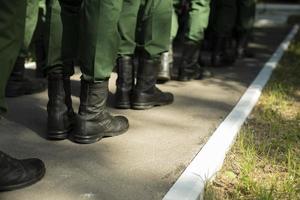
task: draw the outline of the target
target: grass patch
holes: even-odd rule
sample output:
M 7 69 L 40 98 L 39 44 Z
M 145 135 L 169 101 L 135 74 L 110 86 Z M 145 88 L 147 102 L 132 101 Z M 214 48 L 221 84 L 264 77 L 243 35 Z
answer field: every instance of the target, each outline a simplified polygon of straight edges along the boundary
M 207 185 L 205 193 L 205 200 L 224 200 L 228 199 L 257 200 L 300 200 L 300 34 L 298 34 L 273 74 L 270 81 L 264 90 L 259 102 L 243 127 L 239 135 L 235 144 L 227 156 L 223 167 L 214 180 Z

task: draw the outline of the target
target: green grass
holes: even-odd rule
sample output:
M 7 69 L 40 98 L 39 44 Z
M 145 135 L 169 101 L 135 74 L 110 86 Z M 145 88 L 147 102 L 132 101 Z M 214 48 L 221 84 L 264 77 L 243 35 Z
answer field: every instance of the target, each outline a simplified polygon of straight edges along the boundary
M 243 127 L 235 144 L 227 157 L 223 167 L 214 180 L 207 185 L 205 195 L 206 200 L 240 199 L 245 200 L 300 200 L 300 34 L 298 34 L 289 49 L 285 54 L 278 67 L 274 72 L 269 83 L 264 90 L 259 102 L 249 118 Z

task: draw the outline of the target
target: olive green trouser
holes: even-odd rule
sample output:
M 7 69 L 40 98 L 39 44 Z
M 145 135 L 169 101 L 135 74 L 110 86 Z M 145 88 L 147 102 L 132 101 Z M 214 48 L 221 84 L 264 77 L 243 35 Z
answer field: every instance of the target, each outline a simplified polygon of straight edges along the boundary
M 177 9 L 176 5 L 180 4 L 177 2 L 180 2 L 180 0 L 173 0 L 173 4 L 172 17 L 171 32 L 171 41 L 173 41 L 173 40 L 177 35 L 179 27 L 178 20 Z
M 227 37 L 231 35 L 234 30 L 235 26 L 238 33 L 245 33 L 251 31 L 254 22 L 255 12 L 255 0 L 223 0 L 221 1 L 217 0 L 213 0 L 213 11 L 212 30 L 215 35 L 219 37 Z
M 26 16 L 25 21 L 25 28 L 24 39 L 23 43 L 19 56 L 24 57 L 28 56 L 27 55 L 29 46 L 32 40 L 32 39 L 37 23 L 38 20 L 39 6 L 43 0 L 27 0 Z
M 191 40 L 198 43 L 199 42 L 204 38 L 204 32 L 208 25 L 209 16 L 210 12 L 210 0 L 191 0 L 189 9 L 188 14 L 187 28 L 185 34 L 186 39 Z M 176 35 L 178 27 L 179 26 L 175 24 L 173 24 L 177 22 L 177 17 L 175 14 L 173 17 L 172 36 Z M 181 0 L 173 0 L 173 4 L 175 9 L 176 9 L 181 6 Z
M 0 61 L 1 65 L 0 82 L 0 114 L 6 111 L 6 108 L 4 100 L 5 96 L 5 91 L 6 83 L 10 75 L 13 66 L 21 48 L 23 40 L 24 35 L 24 31 L 26 10 L 26 0 L 2 0 L 0 3 Z
M 109 78 L 116 60 L 120 39 L 117 26 L 121 12 L 123 0 L 59 0 L 59 7 L 56 0 L 53 0 L 50 11 L 51 12 L 47 14 L 48 46 L 47 72 L 61 69 L 65 71 L 64 67 L 62 67 L 62 64 L 67 65 L 72 62 L 77 58 L 81 67 L 84 79 L 90 81 L 101 81 Z
M 136 47 L 140 45 L 144 50 L 148 56 L 153 57 L 158 57 L 162 52 L 168 51 L 170 43 L 171 32 L 172 6 L 172 0 L 124 0 L 122 11 L 119 23 L 119 30 L 121 37 L 121 44 L 119 50 L 119 55 L 130 55 L 134 54 Z M 141 30 L 137 31 L 137 27 L 141 27 Z
M 62 18 L 68 19 L 68 16 L 61 16 L 61 8 L 59 0 L 48 0 L 46 4 L 45 40 L 46 52 L 46 64 L 44 70 L 48 73 L 56 72 L 58 73 L 63 72 L 63 73 L 71 76 L 73 73 L 73 68 L 72 64 L 75 62 L 77 50 L 77 45 L 79 29 L 78 25 L 79 21 L 79 17 L 78 12 L 75 13 L 73 23 L 70 19 L 70 23 L 67 27 L 73 27 L 73 31 L 69 31 L 64 34 L 65 38 L 69 38 L 72 42 L 65 42 L 71 46 L 64 48 L 64 60 L 62 57 L 62 51 L 63 29 Z
M 237 3 L 237 19 L 235 27 L 236 34 L 237 32 L 238 36 L 241 36 L 247 34 L 251 32 L 253 28 L 255 20 L 256 1 L 257 0 L 238 0 Z

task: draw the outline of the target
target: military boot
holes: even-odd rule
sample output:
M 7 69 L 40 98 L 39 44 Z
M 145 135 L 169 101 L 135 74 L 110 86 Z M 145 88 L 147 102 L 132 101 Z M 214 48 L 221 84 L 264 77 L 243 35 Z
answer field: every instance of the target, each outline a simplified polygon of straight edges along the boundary
M 158 59 L 151 59 L 141 58 L 140 61 L 140 65 L 138 69 L 137 80 L 137 82 L 133 92 L 132 101 L 132 108 L 140 110 L 149 109 L 155 106 L 160 106 L 170 104 L 172 103 L 174 98 L 172 94 L 167 92 L 163 92 L 156 87 L 155 85 L 157 80 L 157 76 L 160 64 Z
M 44 176 L 45 172 L 45 167 L 42 161 L 38 159 L 30 159 L 18 160 L 0 151 L 0 191 L 6 191 L 18 189 L 28 186 L 35 183 L 40 180 Z
M 182 55 L 179 69 L 179 73 L 178 80 L 181 81 L 189 81 L 193 79 L 197 79 L 202 77 L 202 71 L 199 70 L 200 68 L 198 61 L 199 57 L 200 47 L 200 45 L 192 41 L 185 41 L 183 47 L 183 51 Z
M 73 129 L 74 119 L 75 115 L 72 107 L 71 92 L 70 80 L 69 76 L 64 77 L 62 74 L 50 73 L 48 76 L 48 91 L 49 101 L 47 105 L 48 119 L 47 128 L 48 126 L 47 137 L 50 139 L 67 139 L 69 132 Z
M 211 65 L 214 67 L 219 67 L 223 65 L 223 50 L 225 39 L 222 37 L 215 37 L 213 43 L 212 53 L 211 60 Z
M 236 52 L 237 58 L 243 58 L 245 57 L 252 58 L 254 57 L 254 53 L 249 50 L 248 48 L 249 38 L 248 34 L 242 34 L 237 37 Z
M 235 62 L 237 57 L 236 56 L 234 41 L 233 41 L 232 37 L 227 37 L 224 42 L 223 53 L 223 62 L 226 66 L 233 65 Z
M 72 134 L 72 138 L 75 142 L 84 144 L 88 144 L 93 143 L 98 141 L 104 137 L 110 137 L 117 136 L 127 131 L 129 127 L 129 124 L 127 118 L 120 116 L 113 116 L 107 111 L 106 104 L 107 99 L 108 95 L 108 81 L 98 82 L 88 82 L 84 80 L 81 80 L 81 84 L 80 105 L 78 114 L 76 118 L 76 122 L 74 130 Z
M 46 88 L 46 84 L 43 80 L 35 79 L 30 79 L 26 77 L 25 76 L 25 58 L 21 57 L 18 57 L 14 66 L 13 70 L 7 83 L 6 92 L 6 97 L 16 97 L 21 96 L 27 94 L 31 94 L 41 92 L 45 90 Z
M 214 39 L 212 53 L 211 61 L 211 65 L 214 67 L 226 67 L 232 65 L 235 61 L 236 60 L 233 49 L 234 49 L 232 45 L 232 39 L 229 37 L 215 37 Z
M 133 76 L 134 71 L 133 62 L 133 58 L 130 56 L 123 56 L 118 58 L 117 63 L 117 69 L 118 77 L 116 83 L 117 88 L 116 91 L 116 96 L 115 104 L 116 108 L 124 109 L 128 109 L 131 107 L 130 100 L 134 83 L 134 74 Z
M 161 54 L 160 67 L 157 80 L 159 84 L 160 83 L 164 83 L 170 80 L 171 79 L 170 72 L 171 65 L 173 60 L 172 59 L 172 53 L 170 52 L 165 52 Z

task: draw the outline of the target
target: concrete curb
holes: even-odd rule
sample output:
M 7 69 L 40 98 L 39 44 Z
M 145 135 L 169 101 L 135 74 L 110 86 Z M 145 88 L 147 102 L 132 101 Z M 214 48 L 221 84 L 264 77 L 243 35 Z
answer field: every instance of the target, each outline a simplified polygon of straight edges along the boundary
M 249 87 L 238 103 L 231 112 L 215 131 L 209 140 L 196 156 L 162 200 L 194 200 L 203 199 L 203 196 L 206 182 L 210 180 L 222 166 L 226 155 L 231 146 L 234 142 L 239 130 L 258 101 L 262 91 L 271 76 L 273 71 L 277 66 L 277 65 L 284 53 L 288 48 L 291 41 L 299 30 L 299 26 L 295 25 L 285 39 L 278 48 Z
M 260 3 L 258 4 L 257 4 L 256 8 L 260 10 L 300 10 L 300 5 L 298 4 L 278 4 L 264 3 Z

